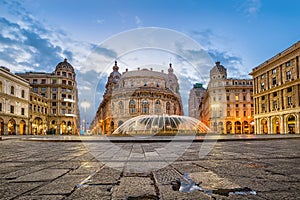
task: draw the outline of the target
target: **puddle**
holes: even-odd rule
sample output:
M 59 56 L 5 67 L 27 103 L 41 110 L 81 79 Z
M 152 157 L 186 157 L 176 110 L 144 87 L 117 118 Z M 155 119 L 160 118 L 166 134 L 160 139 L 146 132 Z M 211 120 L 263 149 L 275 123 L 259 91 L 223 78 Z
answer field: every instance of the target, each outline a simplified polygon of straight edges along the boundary
M 207 190 L 201 187 L 201 183 L 195 183 L 190 176 L 189 173 L 185 173 L 179 182 L 178 180 L 173 182 L 172 183 L 172 188 L 174 191 L 178 191 L 186 193 L 194 192 L 192 191 L 198 190 L 210 196 L 214 194 L 225 196 L 234 195 L 256 195 L 256 191 L 252 190 L 252 189 L 247 187 L 241 188 L 223 189 Z

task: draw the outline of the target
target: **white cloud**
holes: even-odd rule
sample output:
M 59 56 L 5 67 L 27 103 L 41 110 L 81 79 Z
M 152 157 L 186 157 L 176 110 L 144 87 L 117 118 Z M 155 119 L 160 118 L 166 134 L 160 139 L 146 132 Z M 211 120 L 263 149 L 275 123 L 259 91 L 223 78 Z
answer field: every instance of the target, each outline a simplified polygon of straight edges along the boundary
M 137 16 L 135 16 L 135 22 L 138 27 L 141 27 L 143 24 L 142 20 Z

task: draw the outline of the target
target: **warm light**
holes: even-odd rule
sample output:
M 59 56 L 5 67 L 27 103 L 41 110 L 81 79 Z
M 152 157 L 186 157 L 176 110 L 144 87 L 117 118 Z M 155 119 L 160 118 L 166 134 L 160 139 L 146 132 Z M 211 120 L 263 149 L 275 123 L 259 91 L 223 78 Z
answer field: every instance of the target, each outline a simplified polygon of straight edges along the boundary
M 80 105 L 84 110 L 85 111 L 90 107 L 90 103 L 88 101 L 84 100 L 83 100 Z

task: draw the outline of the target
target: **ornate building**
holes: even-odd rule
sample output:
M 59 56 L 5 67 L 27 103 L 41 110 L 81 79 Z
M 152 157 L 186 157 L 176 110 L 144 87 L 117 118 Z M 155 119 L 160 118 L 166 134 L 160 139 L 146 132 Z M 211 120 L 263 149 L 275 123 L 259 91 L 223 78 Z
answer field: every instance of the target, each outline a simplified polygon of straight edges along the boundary
M 80 125 L 79 124 L 78 92 L 77 90 L 76 75 L 73 67 L 66 59 L 62 62 L 58 63 L 54 72 L 53 73 L 37 72 L 18 73 L 17 75 L 29 81 L 32 88 L 30 107 L 30 120 L 29 124 L 30 128 L 29 132 L 32 134 L 78 134 Z
M 122 75 L 118 72 L 119 68 L 116 61 L 113 67 L 113 71 L 108 78 L 106 86 L 106 90 L 101 103 L 98 108 L 96 115 L 91 125 L 91 129 L 94 134 L 110 134 L 127 120 L 133 117 L 141 115 L 183 115 L 183 112 L 181 98 L 179 92 L 179 86 L 177 78 L 173 71 L 172 65 L 169 66 L 168 73 L 154 71 L 151 69 L 140 69 L 132 71 L 128 71 L 128 68 Z
M 250 75 L 252 75 L 254 80 L 255 125 L 255 133 L 260 134 L 300 133 L 300 40 L 298 42 L 253 69 Z
M 204 89 L 202 84 L 201 83 L 198 83 L 194 84 L 192 89 L 190 90 L 188 102 L 188 116 L 193 117 L 197 119 L 198 119 L 200 115 L 199 106 L 206 93 L 206 89 Z
M 28 82 L 24 79 L 10 72 L 10 70 L 4 67 L 0 67 L 0 134 L 3 135 L 28 134 L 29 114 L 28 106 L 29 102 L 29 96 L 30 86 Z
M 216 62 L 216 65 L 211 69 L 210 74 L 210 80 L 208 86 L 207 92 L 204 97 L 199 107 L 200 111 L 200 121 L 201 121 L 211 128 L 212 131 L 219 133 L 227 134 L 231 134 L 254 133 L 253 110 L 254 110 L 252 92 L 253 94 L 252 84 L 252 80 L 248 79 L 239 79 L 227 78 L 227 69 L 218 62 Z

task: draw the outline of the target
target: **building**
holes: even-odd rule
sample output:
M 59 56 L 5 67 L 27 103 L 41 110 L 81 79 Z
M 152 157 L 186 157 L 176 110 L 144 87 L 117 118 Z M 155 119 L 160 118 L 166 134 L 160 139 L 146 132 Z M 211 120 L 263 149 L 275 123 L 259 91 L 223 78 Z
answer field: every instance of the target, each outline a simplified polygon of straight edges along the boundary
M 79 134 L 80 124 L 78 102 L 78 95 L 76 79 L 76 74 L 72 65 L 66 59 L 62 62 L 58 63 L 53 73 L 39 72 L 35 72 L 17 73 L 17 75 L 29 81 L 32 88 L 30 98 L 30 127 L 31 134 Z
M 255 121 L 255 132 L 258 134 L 300 133 L 300 58 L 300 41 L 299 41 L 290 47 L 271 58 L 253 69 L 250 75 L 253 75 L 254 85 Z
M 109 134 L 113 133 L 115 129 L 131 118 L 141 115 L 183 115 L 183 111 L 181 99 L 179 92 L 179 86 L 177 78 L 173 71 L 171 64 L 170 65 L 167 73 L 155 71 L 151 69 L 141 69 L 130 71 L 126 70 L 122 75 L 118 72 L 119 68 L 116 61 L 115 64 L 106 84 L 106 90 L 102 101 L 99 106 L 95 117 L 90 128 L 94 134 Z
M 28 134 L 29 114 L 29 108 L 28 110 L 30 87 L 29 82 L 22 78 L 10 72 L 10 70 L 6 68 L 1 66 L 0 69 L 0 135 L 5 135 Z
M 201 83 L 198 83 L 194 84 L 192 89 L 190 90 L 188 102 L 188 116 L 193 117 L 197 119 L 198 119 L 200 115 L 199 106 L 206 93 L 206 89 L 204 89 L 202 84 Z
M 252 95 L 253 91 L 252 80 L 250 79 L 243 79 L 227 78 L 227 69 L 218 62 L 216 64 L 210 71 L 210 80 L 208 86 L 207 91 L 202 101 L 199 106 L 200 114 L 200 120 L 208 126 L 214 132 L 226 134 L 247 134 L 254 133 L 254 123 L 253 119 L 254 111 L 253 99 Z

